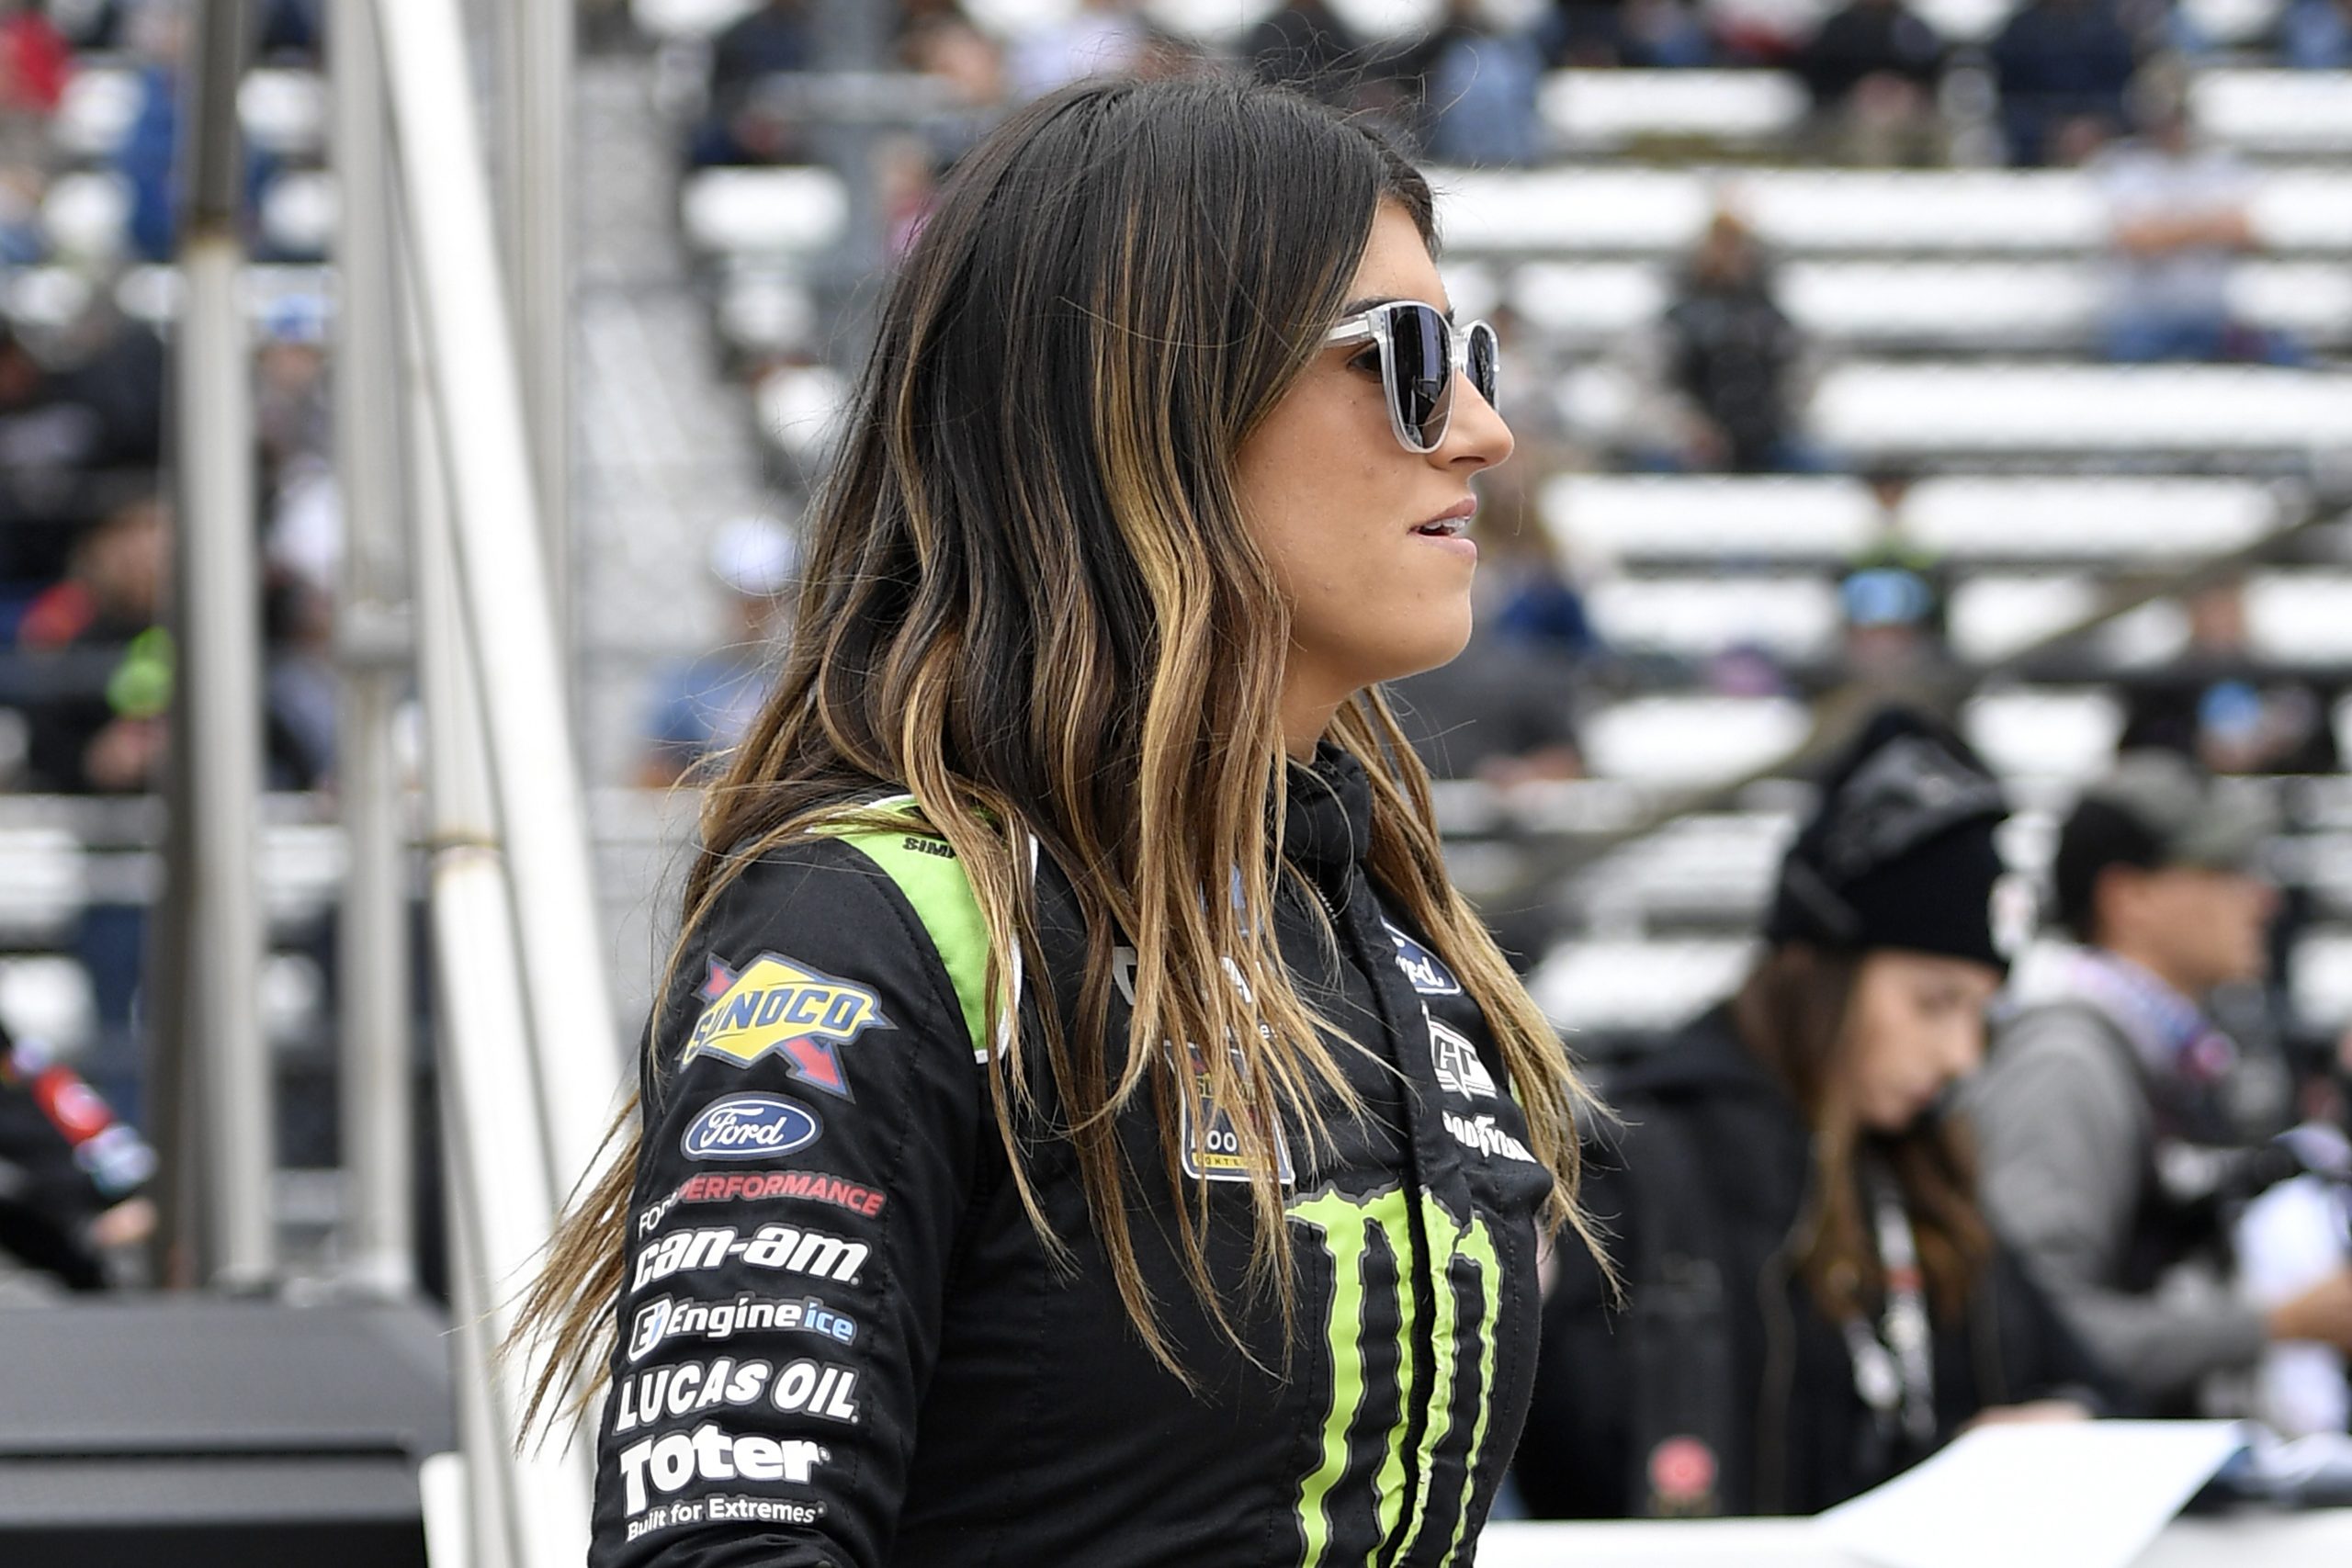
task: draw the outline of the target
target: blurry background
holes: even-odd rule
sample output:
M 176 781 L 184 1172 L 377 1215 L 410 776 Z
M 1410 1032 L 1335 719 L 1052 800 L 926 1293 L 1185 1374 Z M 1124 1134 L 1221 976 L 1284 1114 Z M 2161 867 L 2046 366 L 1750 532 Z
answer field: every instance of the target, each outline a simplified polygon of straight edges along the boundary
M 616 1066 L 661 962 L 695 802 L 677 782 L 755 705 L 797 570 L 797 532 L 879 287 L 958 156 L 1021 100 L 1095 71 L 1254 70 L 1374 118 L 1418 152 L 1439 188 L 1452 302 L 1501 331 L 1518 458 L 1486 486 L 1479 634 L 1464 659 L 1399 691 L 1435 770 L 1454 863 L 1558 1023 L 1589 1055 L 1634 1049 L 1733 984 L 1813 759 L 1870 702 L 1897 694 L 1945 712 L 2014 785 L 2013 863 L 2038 871 L 2071 793 L 2128 743 L 2177 748 L 2282 807 L 2269 868 L 2289 895 L 2273 986 L 2231 1002 L 2233 1027 L 2316 1062 L 2352 1021 L 2352 0 L 580 0 L 418 5 L 457 17 L 464 51 L 409 58 L 413 106 L 476 105 L 521 358 L 483 357 L 481 378 L 524 385 L 573 757 L 540 760 L 582 803 L 596 910 L 569 973 L 614 1010 Z M 336 429 L 338 354 L 368 324 L 380 368 L 400 353 L 384 237 L 343 262 L 331 53 L 337 17 L 408 14 L 342 0 L 0 0 L 0 1022 L 163 1141 L 174 973 L 156 943 L 175 739 L 210 673 L 186 655 L 187 466 L 170 389 L 189 352 L 191 107 L 206 66 L 234 93 L 213 144 L 252 403 L 249 528 L 267 788 L 250 859 L 266 949 L 254 993 L 276 1105 L 262 1115 L 271 1286 L 332 1292 L 363 1278 L 445 1288 L 424 843 L 454 841 L 412 802 L 389 951 L 403 1104 L 389 1101 L 415 1224 L 356 1236 L 338 1082 L 353 984 L 337 945 L 352 863 L 350 735 L 392 739 L 395 784 L 420 787 L 431 764 L 411 674 L 410 558 L 351 570 L 350 451 L 397 431 Z M 400 713 L 353 729 L 352 682 L 374 681 Z M 171 1258 L 115 1247 L 119 1279 L 169 1277 Z M 499 617 L 471 559 L 477 638 Z

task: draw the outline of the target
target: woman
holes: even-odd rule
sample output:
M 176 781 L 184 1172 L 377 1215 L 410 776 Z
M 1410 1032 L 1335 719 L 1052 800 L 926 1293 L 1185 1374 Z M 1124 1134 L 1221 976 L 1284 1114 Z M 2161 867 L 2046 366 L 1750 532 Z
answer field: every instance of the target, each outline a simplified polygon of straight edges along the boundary
M 795 629 L 778 688 L 709 798 L 672 976 L 643 1055 L 632 1153 L 560 1235 L 525 1327 L 554 1333 L 558 1372 L 607 1367 L 594 1563 L 1434 1563 L 1465 1561 L 1517 1435 L 1535 1349 L 1538 1228 L 1572 1217 L 1579 1089 L 1555 1040 L 1443 874 L 1425 787 L 1375 683 L 1450 659 L 1469 633 L 1471 480 L 1511 450 L 1493 407 L 1491 335 L 1448 323 L 1424 182 L 1377 138 L 1292 95 L 1215 80 L 1078 86 L 1021 110 L 958 168 L 890 293 L 833 479 L 816 504 Z
M 2007 812 L 1998 787 L 1956 739 L 1897 711 L 1873 719 L 1826 782 L 1818 808 L 1784 858 L 1760 960 L 1737 994 L 1611 1084 L 1624 1126 L 1616 1149 L 1596 1159 L 1587 1204 L 1626 1274 L 1622 1300 L 1584 1259 L 1566 1256 L 1548 1301 L 1535 1401 L 1514 1474 L 1532 1510 L 1545 1517 L 1814 1513 L 1889 1478 L 1975 1420 L 2083 1416 L 2101 1377 L 1984 1223 L 1963 1130 L 1943 1110 L 1946 1090 L 1982 1057 L 1984 1011 L 2006 970 L 1994 914 L 2002 871 L 1994 832 Z

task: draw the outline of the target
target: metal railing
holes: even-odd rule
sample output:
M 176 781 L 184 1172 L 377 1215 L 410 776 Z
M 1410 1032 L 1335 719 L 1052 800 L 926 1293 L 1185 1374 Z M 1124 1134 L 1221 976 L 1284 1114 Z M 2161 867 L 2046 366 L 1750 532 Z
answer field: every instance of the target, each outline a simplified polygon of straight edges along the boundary
M 521 1381 L 492 1356 L 566 1195 L 588 1172 L 624 1074 L 605 984 L 550 557 L 562 534 L 565 112 L 570 0 L 510 0 L 508 171 L 530 196 L 502 252 L 460 0 L 334 0 L 330 11 L 339 286 L 334 375 L 337 469 L 347 534 L 336 630 L 345 679 L 338 768 L 350 862 L 342 930 L 342 1070 L 353 1289 L 395 1294 L 410 1290 L 405 875 L 410 803 L 395 770 L 392 724 L 413 649 L 426 728 L 425 823 L 449 1202 L 468 1559 L 486 1568 L 576 1564 L 587 1545 L 590 1472 L 577 1446 L 517 1450 Z M 255 868 L 261 711 L 248 391 L 238 203 L 243 160 L 234 104 L 252 35 L 247 0 L 207 0 L 191 59 L 177 384 L 181 670 L 169 895 L 160 925 L 159 1084 L 186 1108 L 172 1127 L 175 1255 L 196 1261 L 180 1280 L 266 1289 L 276 1274 L 269 1212 L 271 1095 L 257 998 L 263 943 Z M 528 306 L 519 346 L 514 302 Z

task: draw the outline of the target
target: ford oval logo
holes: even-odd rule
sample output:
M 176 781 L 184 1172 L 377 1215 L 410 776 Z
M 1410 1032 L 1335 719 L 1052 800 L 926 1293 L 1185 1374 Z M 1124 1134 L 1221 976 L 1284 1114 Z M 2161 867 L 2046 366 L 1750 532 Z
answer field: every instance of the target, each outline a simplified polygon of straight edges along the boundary
M 691 1122 L 681 1139 L 681 1150 L 689 1160 L 762 1159 L 789 1154 L 815 1143 L 821 1136 L 821 1125 L 814 1111 L 792 1100 L 770 1094 L 741 1093 L 724 1097 L 707 1106 Z

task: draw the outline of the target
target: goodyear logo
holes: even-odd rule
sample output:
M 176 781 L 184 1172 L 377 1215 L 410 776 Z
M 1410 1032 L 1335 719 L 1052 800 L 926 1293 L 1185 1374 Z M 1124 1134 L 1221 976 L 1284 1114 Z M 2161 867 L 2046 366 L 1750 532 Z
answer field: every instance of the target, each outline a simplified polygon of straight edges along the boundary
M 853 1098 L 837 1050 L 869 1029 L 894 1027 L 880 1010 L 874 991 L 770 952 L 737 972 L 713 959 L 701 993 L 707 1002 L 681 1056 L 682 1063 L 708 1055 L 741 1068 L 772 1055 L 781 1059 L 793 1078 L 841 1098 Z

